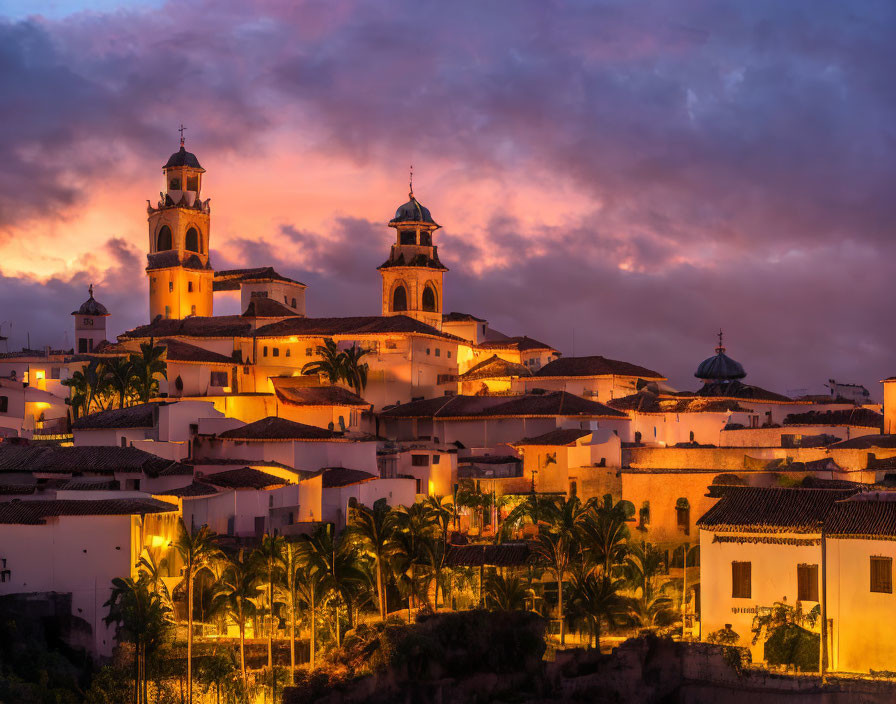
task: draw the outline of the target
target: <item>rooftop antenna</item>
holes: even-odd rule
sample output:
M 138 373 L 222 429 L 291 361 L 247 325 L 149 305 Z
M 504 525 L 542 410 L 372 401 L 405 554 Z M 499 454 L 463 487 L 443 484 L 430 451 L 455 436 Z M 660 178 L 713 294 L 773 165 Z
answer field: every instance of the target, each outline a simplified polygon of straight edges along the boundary
M 185 145 L 185 141 L 184 132 L 187 128 L 185 128 L 183 124 L 181 124 L 178 130 L 180 133 L 180 145 L 182 149 Z
M 409 186 L 409 195 L 410 199 L 414 200 L 413 185 L 413 165 L 410 165 Z
M 723 332 L 721 328 L 717 334 L 719 341 L 718 345 L 715 351 L 720 354 L 725 352 L 726 349 L 723 344 Z

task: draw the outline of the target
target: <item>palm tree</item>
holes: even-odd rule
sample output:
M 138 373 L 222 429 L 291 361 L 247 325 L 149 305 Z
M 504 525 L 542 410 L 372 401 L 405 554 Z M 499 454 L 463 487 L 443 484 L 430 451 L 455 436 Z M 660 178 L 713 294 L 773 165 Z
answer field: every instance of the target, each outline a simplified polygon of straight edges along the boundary
M 381 620 L 385 620 L 387 609 L 384 579 L 384 564 L 396 525 L 396 515 L 387 504 L 384 498 L 374 503 L 372 509 L 362 505 L 357 506 L 352 512 L 348 529 L 349 533 L 360 547 L 373 557 L 378 608 Z
M 117 624 L 116 638 L 120 641 L 127 641 L 134 643 L 134 684 L 135 704 L 146 704 L 148 700 L 148 688 L 147 665 L 148 656 L 158 647 L 168 626 L 168 609 L 151 589 L 147 579 L 142 575 L 137 581 L 131 578 L 116 578 L 112 580 L 112 588 L 109 600 L 104 604 L 110 611 L 103 621 L 108 625 Z
M 602 566 L 604 574 L 611 575 L 614 566 L 622 563 L 628 550 L 628 542 L 630 535 L 627 521 L 634 516 L 634 505 L 627 501 L 621 500 L 614 505 L 612 495 L 608 494 L 603 497 L 603 501 L 594 503 L 590 514 L 580 527 L 583 546 L 592 563 Z
M 434 609 L 438 611 L 439 603 L 439 590 L 442 582 L 444 569 L 447 556 L 447 543 L 438 536 L 429 535 L 424 538 L 421 544 L 423 551 L 423 562 L 429 574 L 429 579 L 434 582 Z M 427 586 L 427 596 L 428 594 L 428 584 Z
M 180 532 L 174 546 L 183 561 L 184 579 L 187 585 L 187 617 L 188 621 L 187 640 L 187 670 L 188 702 L 192 704 L 192 654 L 193 632 L 193 611 L 194 605 L 193 594 L 196 575 L 213 561 L 219 558 L 221 554 L 217 546 L 217 535 L 205 525 L 195 532 L 188 530 L 181 518 L 180 523 Z
M 68 402 L 72 409 L 73 419 L 77 419 L 82 411 L 84 415 L 89 415 L 89 410 L 88 401 L 91 392 L 87 377 L 82 371 L 78 370 L 73 373 L 71 377 L 62 381 L 61 384 L 71 388 L 71 396 Z
M 345 378 L 344 355 L 338 348 L 337 344 L 330 338 L 326 338 L 323 345 L 317 346 L 316 352 L 322 359 L 306 363 L 302 369 L 302 374 L 323 374 L 327 376 L 331 384 L 337 383 Z
M 671 624 L 677 615 L 672 607 L 673 601 L 666 593 L 668 583 L 660 584 L 660 577 L 666 570 L 665 553 L 651 543 L 641 542 L 630 547 L 623 568 L 627 584 L 635 594 L 634 598 L 629 599 L 629 614 L 643 627 L 648 628 Z
M 137 570 L 140 575 L 145 575 L 155 594 L 158 595 L 165 607 L 173 612 L 174 604 L 170 593 L 163 579 L 162 571 L 167 568 L 168 561 L 165 557 L 158 563 L 151 553 L 147 553 L 147 555 L 142 557 L 137 565 Z
M 298 605 L 296 593 L 303 553 L 301 544 L 294 542 L 288 542 L 284 539 L 278 559 L 280 568 L 283 577 L 281 585 L 285 592 L 290 622 L 290 660 L 291 676 L 294 676 L 296 666 L 295 657 L 296 626 Z
M 315 668 L 317 645 L 317 624 L 318 610 L 325 602 L 333 587 L 330 577 L 308 542 L 304 542 L 299 545 L 299 554 L 300 564 L 295 580 L 296 595 L 300 604 L 307 611 L 310 629 L 310 667 Z
M 253 558 L 257 564 L 264 572 L 267 589 L 267 603 L 269 620 L 269 626 L 267 630 L 268 660 L 268 668 L 273 668 L 273 654 L 274 610 L 274 595 L 275 583 L 278 577 L 278 568 L 281 558 L 285 541 L 282 536 L 272 536 L 265 533 L 259 546 L 253 553 Z
M 228 561 L 221 578 L 218 582 L 218 592 L 215 598 L 223 602 L 227 611 L 236 622 L 239 630 L 240 648 L 240 665 L 244 694 L 248 697 L 248 685 L 245 654 L 245 621 L 255 615 L 256 607 L 256 597 L 261 589 L 256 572 L 256 567 L 245 555 L 242 549 L 238 555 Z
M 499 574 L 489 575 L 484 588 L 485 602 L 487 608 L 504 611 L 525 610 L 526 602 L 530 595 L 527 581 L 517 576 L 505 577 Z
M 567 533 L 554 531 L 542 526 L 537 538 L 532 544 L 533 556 L 544 564 L 555 575 L 558 589 L 558 601 L 560 640 L 561 646 L 565 645 L 565 620 L 563 596 L 563 582 L 569 568 L 574 547 L 571 537 Z
M 350 388 L 354 389 L 359 395 L 363 394 L 364 389 L 366 388 L 369 368 L 367 362 L 361 362 L 361 359 L 371 351 L 354 345 L 342 353 L 342 365 L 343 377 Z
M 154 341 L 151 337 L 149 343 L 140 343 L 140 355 L 134 354 L 129 357 L 134 369 L 134 389 L 141 403 L 147 403 L 152 396 L 158 393 L 159 383 L 157 377 L 167 378 L 167 363 L 161 359 L 165 352 L 165 346 L 155 346 Z
M 623 609 L 624 601 L 618 594 L 618 590 L 624 585 L 623 580 L 615 579 L 606 573 L 598 574 L 591 570 L 583 570 L 574 574 L 572 580 L 571 613 L 587 623 L 590 636 L 589 647 L 592 643 L 599 649 L 602 623 L 614 624 L 618 613 Z
M 134 363 L 124 358 L 119 357 L 108 361 L 106 367 L 106 374 L 109 386 L 114 393 L 118 395 L 119 403 L 119 408 L 124 408 L 126 400 L 132 393 L 134 388 L 135 371 L 135 367 Z

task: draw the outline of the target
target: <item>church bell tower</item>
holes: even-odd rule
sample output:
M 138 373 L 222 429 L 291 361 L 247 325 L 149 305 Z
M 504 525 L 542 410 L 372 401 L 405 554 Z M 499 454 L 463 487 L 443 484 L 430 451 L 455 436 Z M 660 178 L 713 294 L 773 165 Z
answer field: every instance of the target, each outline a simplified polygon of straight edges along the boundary
M 389 259 L 378 268 L 383 279 L 382 298 L 382 315 L 406 315 L 441 330 L 443 303 L 443 275 L 447 268 L 439 261 L 437 247 L 433 245 L 433 234 L 440 227 L 433 219 L 429 210 L 416 200 L 411 182 L 408 202 L 399 207 L 393 219 L 387 224 L 396 230 L 396 243 L 392 245 Z
M 146 270 L 149 281 L 149 305 L 150 321 L 157 317 L 181 319 L 191 315 L 210 317 L 213 313 L 213 273 L 209 260 L 210 214 L 209 199 L 202 200 L 200 196 L 204 171 L 195 155 L 185 150 L 183 132 L 185 128 L 181 127 L 180 149 L 171 156 L 163 167 L 166 191 L 160 194 L 160 200 L 155 208 L 147 201 L 149 245 L 148 264 Z

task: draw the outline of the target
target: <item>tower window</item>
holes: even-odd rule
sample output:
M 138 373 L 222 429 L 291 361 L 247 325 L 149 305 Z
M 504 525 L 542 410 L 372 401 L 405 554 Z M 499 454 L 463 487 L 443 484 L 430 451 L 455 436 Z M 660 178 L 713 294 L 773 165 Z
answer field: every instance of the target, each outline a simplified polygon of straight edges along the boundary
M 166 305 L 165 308 L 165 318 L 168 319 L 170 318 L 170 306 Z
M 431 232 L 427 231 L 421 231 L 420 236 L 420 245 L 427 246 L 431 246 L 432 240 Z
M 297 307 L 297 303 L 296 298 L 292 298 L 292 300 L 291 307 L 295 309 Z
M 400 245 L 416 245 L 416 232 L 412 230 L 404 230 L 400 232 Z
M 0 396 L 0 413 L 7 413 L 9 405 L 9 400 L 8 396 Z
M 78 349 L 79 353 L 88 353 L 87 344 L 87 338 L 79 338 L 78 343 Z
M 172 234 L 170 228 L 165 224 L 159 231 L 157 238 L 157 251 L 165 251 L 173 249 L 172 238 Z
M 422 297 L 422 307 L 424 311 L 433 312 L 437 311 L 435 292 L 431 286 L 425 286 Z
M 199 250 L 199 237 L 197 229 L 190 227 L 186 234 L 185 241 L 185 249 L 189 251 L 198 252 Z
M 188 282 L 188 292 L 193 292 L 193 282 Z
M 181 182 L 179 178 L 175 177 L 172 177 L 169 182 L 169 190 L 180 190 L 181 186 Z
M 192 191 L 198 191 L 198 177 L 192 176 L 187 178 L 187 190 Z
M 268 355 L 268 348 L 269 347 L 265 346 L 263 348 L 263 357 L 267 357 Z
M 392 311 L 407 311 L 407 293 L 405 287 L 400 285 L 395 290 L 393 294 L 393 300 Z
M 169 281 L 169 292 L 173 292 L 174 290 L 174 285 L 173 281 Z
M 273 353 L 273 357 L 279 357 L 279 352 L 280 352 L 279 348 L 275 347 L 274 347 L 272 351 Z

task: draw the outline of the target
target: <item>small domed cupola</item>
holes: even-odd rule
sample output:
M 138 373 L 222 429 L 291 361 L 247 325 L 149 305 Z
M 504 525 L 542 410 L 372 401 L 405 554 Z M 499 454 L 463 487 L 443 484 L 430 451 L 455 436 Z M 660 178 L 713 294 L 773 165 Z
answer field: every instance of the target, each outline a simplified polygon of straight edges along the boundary
M 73 312 L 72 315 L 87 316 L 109 316 L 108 310 L 102 304 L 95 300 L 93 293 L 93 285 L 91 284 L 88 289 L 89 293 L 89 298 L 82 304 L 78 310 Z
M 725 354 L 726 349 L 723 345 L 723 334 L 721 330 L 718 334 L 719 338 L 719 344 L 715 349 L 716 355 L 706 359 L 698 366 L 695 376 L 705 382 L 710 383 L 735 381 L 745 378 L 746 372 L 741 364 Z
M 401 223 L 426 223 L 431 225 L 435 225 L 435 229 L 439 227 L 433 219 L 429 209 L 424 206 L 415 199 L 412 190 L 409 194 L 410 200 L 398 208 L 394 218 L 390 221 L 390 225 Z
M 201 166 L 196 156 L 192 153 L 185 150 L 185 147 L 182 143 L 179 150 L 173 154 L 171 156 L 163 167 L 165 169 L 176 167 L 187 167 L 204 171 Z

